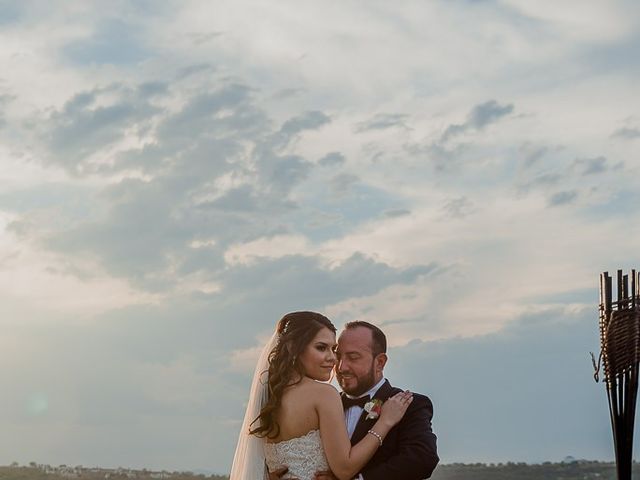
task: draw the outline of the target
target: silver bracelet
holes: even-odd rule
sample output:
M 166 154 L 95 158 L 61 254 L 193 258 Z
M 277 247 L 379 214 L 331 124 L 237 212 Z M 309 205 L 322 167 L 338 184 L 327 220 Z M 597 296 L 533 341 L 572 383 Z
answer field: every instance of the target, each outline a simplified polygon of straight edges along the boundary
M 373 430 L 368 430 L 367 433 L 372 435 L 376 437 L 378 440 L 380 444 L 381 447 L 383 443 L 383 440 L 380 434 L 379 434 Z

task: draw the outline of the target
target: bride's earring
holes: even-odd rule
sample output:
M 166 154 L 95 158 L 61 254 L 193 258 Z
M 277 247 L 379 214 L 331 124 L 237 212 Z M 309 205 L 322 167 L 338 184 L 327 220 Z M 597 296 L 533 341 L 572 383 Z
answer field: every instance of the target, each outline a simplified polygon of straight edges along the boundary
M 295 366 L 296 361 L 297 357 L 295 356 L 294 355 L 292 362 L 292 366 Z

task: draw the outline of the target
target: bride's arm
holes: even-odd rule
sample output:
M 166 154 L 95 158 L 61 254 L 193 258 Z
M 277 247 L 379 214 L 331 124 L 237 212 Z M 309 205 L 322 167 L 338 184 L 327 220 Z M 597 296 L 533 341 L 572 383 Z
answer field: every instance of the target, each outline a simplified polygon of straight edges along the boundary
M 316 409 L 318 414 L 321 438 L 327 460 L 332 471 L 339 480 L 348 480 L 353 478 L 369 461 L 381 444 L 379 438 L 369 433 L 359 442 L 351 447 L 345 424 L 344 414 L 339 394 L 333 387 L 328 385 L 321 390 L 316 398 Z M 378 420 L 371 429 L 384 439 L 391 428 L 399 422 L 411 400 L 410 393 L 401 392 L 386 401 L 381 414 Z

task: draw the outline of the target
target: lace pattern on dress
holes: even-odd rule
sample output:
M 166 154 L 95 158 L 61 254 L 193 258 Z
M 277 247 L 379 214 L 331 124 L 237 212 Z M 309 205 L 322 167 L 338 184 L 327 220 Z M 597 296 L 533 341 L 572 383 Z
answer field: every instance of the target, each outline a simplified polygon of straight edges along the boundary
M 313 480 L 316 472 L 321 471 L 330 470 L 323 449 L 320 435 L 320 431 L 315 429 L 302 436 L 276 443 L 264 443 L 265 458 L 270 471 L 286 465 L 289 469 L 288 473 L 282 478 L 298 478 L 301 480 Z

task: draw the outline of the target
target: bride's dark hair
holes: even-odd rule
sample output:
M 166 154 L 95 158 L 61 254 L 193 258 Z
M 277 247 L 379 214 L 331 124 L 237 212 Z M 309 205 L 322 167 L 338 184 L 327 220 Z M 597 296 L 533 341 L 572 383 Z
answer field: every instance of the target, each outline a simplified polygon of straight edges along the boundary
M 249 432 L 259 437 L 276 438 L 280 432 L 280 427 L 277 421 L 276 416 L 281 405 L 281 400 L 285 389 L 300 382 L 305 373 L 298 359 L 307 346 L 321 329 L 326 327 L 336 334 L 336 328 L 328 318 L 319 313 L 307 311 L 287 313 L 278 322 L 276 331 L 279 336 L 278 342 L 269 354 L 268 383 L 268 398 L 259 415 L 251 424 L 259 423 L 257 427 Z

